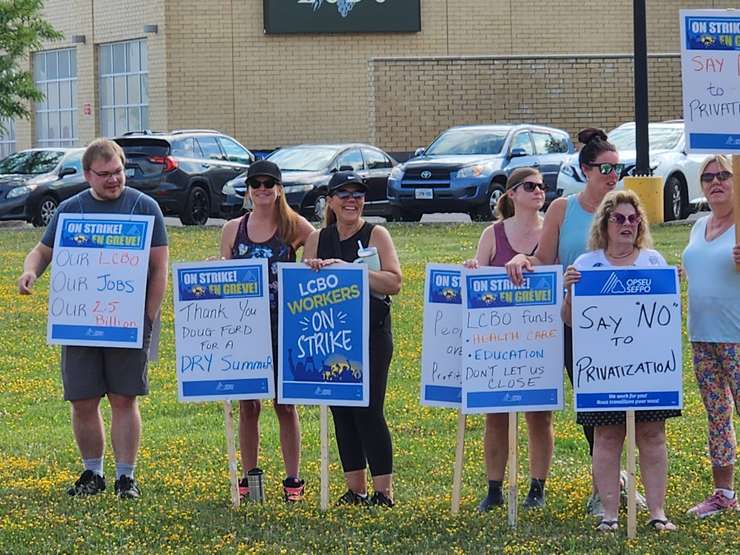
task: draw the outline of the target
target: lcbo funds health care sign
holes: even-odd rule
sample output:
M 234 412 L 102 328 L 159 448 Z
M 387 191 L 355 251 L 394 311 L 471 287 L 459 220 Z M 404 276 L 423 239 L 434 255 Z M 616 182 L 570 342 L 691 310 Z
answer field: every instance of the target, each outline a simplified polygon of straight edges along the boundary
M 54 244 L 49 294 L 47 341 L 51 344 L 129 348 L 141 348 L 143 343 L 144 315 L 150 247 L 154 220 L 153 216 L 102 214 L 89 215 L 75 214 L 60 214 Z
M 740 10 L 680 10 L 682 80 L 683 84 L 683 108 L 687 150 L 694 153 L 716 154 L 721 153 L 740 154 Z
M 682 375 L 681 308 L 677 273 L 675 268 L 646 269 L 598 269 L 581 271 L 581 280 L 574 285 L 572 305 L 573 339 L 573 372 L 575 411 L 585 411 L 682 409 Z
M 175 331 L 177 364 L 178 397 L 182 401 L 195 401 L 273 398 L 274 394 L 274 375 L 266 259 L 239 259 L 220 261 L 173 264 Z
M 488 268 L 464 271 L 462 297 L 464 310 L 462 332 L 462 412 L 467 413 L 494 413 L 498 412 L 559 410 L 563 408 L 563 326 L 560 313 L 562 302 L 562 270 L 560 266 L 543 266 L 525 275 L 522 285 L 516 286 L 511 282 L 502 268 Z
M 279 330 L 280 344 L 278 382 L 278 403 L 342 406 L 369 406 L 369 295 L 367 265 L 363 264 L 341 264 L 331 265 L 316 271 L 300 263 L 279 263 Z

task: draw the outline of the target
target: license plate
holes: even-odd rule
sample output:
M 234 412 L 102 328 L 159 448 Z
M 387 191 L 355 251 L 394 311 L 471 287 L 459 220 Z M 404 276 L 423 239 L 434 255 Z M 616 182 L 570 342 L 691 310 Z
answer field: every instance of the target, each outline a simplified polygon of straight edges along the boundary
M 125 171 L 125 176 L 128 177 L 133 177 L 135 173 L 135 169 L 133 168 L 126 168 Z
M 415 189 L 415 198 L 418 199 L 433 199 L 433 189 Z

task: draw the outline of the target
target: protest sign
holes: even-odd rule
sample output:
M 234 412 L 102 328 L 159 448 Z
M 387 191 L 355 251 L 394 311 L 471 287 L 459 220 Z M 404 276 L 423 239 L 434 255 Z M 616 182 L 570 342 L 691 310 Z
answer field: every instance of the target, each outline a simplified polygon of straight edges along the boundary
M 682 80 L 683 86 L 683 109 L 687 152 L 714 154 L 721 153 L 740 154 L 740 89 L 737 84 L 740 77 L 740 12 L 725 10 L 680 10 Z
M 238 259 L 221 261 L 180 263 L 173 266 L 175 331 L 178 398 L 182 401 L 204 401 L 222 399 L 258 399 L 274 397 L 273 359 L 267 276 L 267 261 L 263 259 Z
M 563 403 L 562 373 L 563 369 L 563 341 L 560 309 L 562 302 L 562 271 L 560 266 L 543 266 L 525 275 L 522 285 L 516 286 L 509 280 L 503 268 L 486 268 L 464 271 L 462 295 L 465 310 L 462 335 L 463 370 L 462 375 L 462 409 L 466 414 L 523 411 L 540 411 L 562 409 Z
M 462 331 L 463 314 L 461 284 L 462 267 L 458 265 L 427 264 L 424 297 L 423 339 L 421 369 L 421 405 L 459 408 L 461 403 Z
M 369 314 L 367 265 L 361 264 L 335 264 L 316 271 L 298 263 L 279 264 L 279 335 L 281 339 L 278 378 L 278 399 L 280 403 L 344 406 L 369 406 Z
M 605 268 L 581 271 L 581 279 L 573 287 L 572 313 L 573 329 L 573 378 L 575 410 L 583 411 L 678 409 L 682 407 L 681 309 L 676 268 L 658 268 L 623 269 Z
M 49 293 L 47 340 L 50 344 L 130 348 L 141 348 L 143 343 L 144 315 L 150 247 L 154 216 L 103 214 L 88 215 L 76 214 L 60 214 L 54 244 Z

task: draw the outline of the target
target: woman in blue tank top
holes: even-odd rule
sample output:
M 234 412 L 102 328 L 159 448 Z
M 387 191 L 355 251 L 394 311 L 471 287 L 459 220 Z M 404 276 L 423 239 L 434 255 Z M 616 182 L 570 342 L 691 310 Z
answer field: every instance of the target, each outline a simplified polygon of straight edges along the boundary
M 281 170 L 272 162 L 262 160 L 252 164 L 247 173 L 248 194 L 253 206 L 252 212 L 224 224 L 221 239 L 221 255 L 224 259 L 243 258 L 267 258 L 269 267 L 268 277 L 274 373 L 277 374 L 277 262 L 296 262 L 296 250 L 303 245 L 314 228 L 309 222 L 290 208 L 286 201 L 281 181 Z M 279 423 L 281 448 L 287 477 L 283 481 L 283 494 L 286 502 L 300 501 L 303 496 L 304 482 L 299 476 L 300 451 L 301 445 L 299 418 L 295 406 L 279 404 L 274 400 L 274 407 Z M 239 428 L 240 449 L 244 475 L 239 485 L 240 495 L 244 498 L 248 493 L 246 474 L 257 466 L 259 443 L 259 419 L 261 404 L 259 400 L 245 400 L 239 402 L 240 411 Z

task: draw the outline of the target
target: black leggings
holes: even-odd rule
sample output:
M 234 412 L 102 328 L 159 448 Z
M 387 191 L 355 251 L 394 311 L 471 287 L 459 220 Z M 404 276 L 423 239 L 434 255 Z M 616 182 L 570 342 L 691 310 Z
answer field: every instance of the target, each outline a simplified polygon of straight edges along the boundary
M 572 327 L 564 323 L 564 358 L 566 370 L 572 387 L 573 384 L 573 340 Z M 594 441 L 594 430 L 593 426 L 583 426 L 584 434 L 589 445 L 589 452 L 591 457 L 593 457 Z
M 369 380 L 370 398 L 368 407 L 331 407 L 339 453 L 344 472 L 363 470 L 369 465 L 371 476 L 380 476 L 392 473 L 393 464 L 391 436 L 384 415 L 384 403 L 389 367 L 393 350 L 390 316 L 387 316 L 382 326 L 371 328 L 369 346 L 370 370 Z

